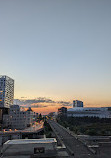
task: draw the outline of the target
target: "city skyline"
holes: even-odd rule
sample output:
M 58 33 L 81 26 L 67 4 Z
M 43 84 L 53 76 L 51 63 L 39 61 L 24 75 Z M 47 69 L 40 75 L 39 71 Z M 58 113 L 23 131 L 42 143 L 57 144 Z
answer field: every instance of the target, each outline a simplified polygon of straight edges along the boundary
M 38 113 L 40 113 L 44 115 L 49 114 L 51 112 L 57 112 L 60 107 L 65 107 L 69 109 L 69 108 L 73 108 L 73 106 L 74 100 L 70 101 L 72 102 L 68 101 L 57 101 L 47 98 L 39 98 L 41 97 L 34 99 L 16 99 L 14 100 L 14 104 L 15 104 L 19 105 L 23 107 L 27 110 L 30 106 L 32 109 L 32 110 Z M 87 105 L 82 102 L 84 105 L 84 107 L 91 107 L 89 108 L 100 107 L 98 108 L 103 107 L 109 107 L 111 106 L 107 104 L 105 105 L 106 104 L 102 105 L 100 103 L 100 105 L 95 103 L 94 105 L 92 104 L 87 104 Z
M 0 53 L 1 59 L 0 66 L 1 68 L 0 75 L 7 75 L 15 80 L 15 99 L 32 99 L 42 97 L 50 98 L 55 101 L 66 101 L 70 102 L 75 99 L 82 100 L 86 106 L 111 106 L 111 70 L 110 72 L 111 64 L 110 60 L 111 58 L 111 17 L 110 19 L 111 11 L 111 1 L 97 0 L 99 1 L 94 0 L 89 2 L 88 0 L 69 1 L 65 0 L 57 0 L 52 2 L 51 0 L 41 1 L 33 0 L 33 2 L 29 0 L 21 0 L 17 1 L 11 0 L 0 1 L 0 17 L 1 21 L 0 30 L 0 44 L 1 42 Z

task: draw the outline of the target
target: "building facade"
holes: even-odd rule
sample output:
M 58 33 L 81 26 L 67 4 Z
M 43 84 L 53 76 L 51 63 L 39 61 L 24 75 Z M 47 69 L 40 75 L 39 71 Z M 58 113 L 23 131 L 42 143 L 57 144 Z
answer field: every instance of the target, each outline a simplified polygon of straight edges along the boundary
M 31 108 L 29 108 L 26 112 L 24 108 L 19 106 L 20 105 L 12 105 L 11 107 L 10 105 L 9 114 L 5 114 L 3 117 L 3 124 L 4 128 L 19 129 L 24 129 L 31 126 L 35 121 L 36 119 L 36 113 L 31 110 Z
M 73 103 L 73 107 L 83 107 L 83 102 L 78 100 L 74 100 Z
M 76 108 L 72 108 L 68 109 L 67 114 L 68 117 L 92 117 L 107 118 L 111 118 L 111 107 L 104 107 L 96 108 L 86 107 L 88 108 L 84 107 L 74 107 Z
M 32 158 L 36 157 L 41 158 L 39 157 L 50 158 L 57 157 L 61 157 L 61 155 L 59 154 L 57 146 L 57 140 L 54 138 L 46 138 L 44 139 L 22 139 L 10 140 L 4 143 L 2 151 L 2 157 L 11 157 L 16 158 L 20 157 L 23 158 L 23 157 L 27 158 L 34 157 Z M 65 152 L 65 158 L 67 154 L 67 158 L 68 157 L 67 153 L 66 153 Z M 62 154 L 63 155 L 64 155 L 64 153 Z M 64 156 L 62 156 L 63 158 Z
M 13 105 L 14 93 L 14 80 L 7 76 L 0 76 L 0 108 L 9 108 L 11 104 L 12 105 Z
M 66 115 L 67 113 L 67 108 L 66 107 L 62 107 L 58 109 L 58 114 L 61 115 Z

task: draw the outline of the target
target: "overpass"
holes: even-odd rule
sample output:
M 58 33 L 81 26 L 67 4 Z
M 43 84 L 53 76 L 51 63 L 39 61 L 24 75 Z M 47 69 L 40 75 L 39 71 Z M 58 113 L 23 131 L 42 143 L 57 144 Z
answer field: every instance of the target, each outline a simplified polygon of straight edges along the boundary
M 18 130 L 14 129 L 16 130 L 11 130 L 11 129 L 8 131 L 5 130 L 1 131 L 0 132 L 0 145 L 1 145 L 8 140 L 17 139 L 23 139 L 27 138 L 31 139 L 41 137 L 39 136 L 43 134 L 43 128 L 44 130 L 43 123 L 43 122 L 37 125 L 34 125 L 30 127 L 23 130 Z
M 80 158 L 96 158 L 96 157 L 95 153 L 92 153 L 87 147 L 87 146 L 77 139 L 76 135 L 72 135 L 69 131 L 60 125 L 56 122 L 52 120 L 48 120 L 48 122 L 50 125 L 52 129 L 62 144 L 64 144 L 67 150 L 71 157 Z

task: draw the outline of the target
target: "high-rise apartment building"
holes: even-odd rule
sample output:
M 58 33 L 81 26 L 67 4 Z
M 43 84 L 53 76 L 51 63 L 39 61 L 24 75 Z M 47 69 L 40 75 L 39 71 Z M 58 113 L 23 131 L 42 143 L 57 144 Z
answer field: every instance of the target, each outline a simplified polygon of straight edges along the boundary
M 74 100 L 73 103 L 73 107 L 83 107 L 83 102 L 78 100 Z
M 7 108 L 11 107 L 9 106 L 13 104 L 14 94 L 14 80 L 7 76 L 0 76 L 0 109 Z

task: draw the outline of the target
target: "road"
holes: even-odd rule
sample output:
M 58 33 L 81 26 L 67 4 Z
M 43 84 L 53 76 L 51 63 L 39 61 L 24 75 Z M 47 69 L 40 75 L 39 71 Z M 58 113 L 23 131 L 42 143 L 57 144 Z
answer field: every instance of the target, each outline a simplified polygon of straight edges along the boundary
M 8 134 L 12 133 L 25 132 L 35 132 L 42 128 L 43 128 L 43 122 L 39 123 L 41 124 L 35 125 L 34 125 L 23 130 L 18 130 L 14 129 L 16 130 L 12 130 L 10 129 L 9 131 L 3 130 L 5 131 L 0 131 L 0 134 L 3 134 L 8 133 L 6 134 L 10 133 Z
M 26 131 L 32 132 L 36 131 L 42 128 L 43 128 L 43 122 L 37 125 L 34 125 L 28 128 L 23 130 L 24 131 L 25 131 L 28 132 Z
M 68 130 L 66 130 L 59 125 L 59 124 L 52 120 L 49 120 L 49 123 L 58 134 L 68 150 L 69 148 L 74 154 L 74 156 L 72 157 L 77 158 L 96 158 L 96 155 L 92 154 L 93 153 L 89 151 L 85 145 L 78 140 L 73 136 L 66 131 Z

